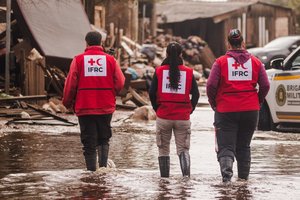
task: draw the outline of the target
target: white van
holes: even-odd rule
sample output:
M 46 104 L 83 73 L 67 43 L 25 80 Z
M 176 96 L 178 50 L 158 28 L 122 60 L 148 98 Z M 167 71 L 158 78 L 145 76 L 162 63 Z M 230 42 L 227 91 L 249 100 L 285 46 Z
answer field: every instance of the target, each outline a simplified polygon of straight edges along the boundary
M 273 60 L 271 64 L 272 69 L 267 70 L 268 77 L 270 82 L 270 90 L 266 97 L 264 104 L 261 107 L 259 115 L 258 130 L 268 131 L 269 130 L 277 130 L 279 123 L 283 126 L 293 126 L 300 127 L 300 47 L 295 50 L 284 60 L 281 58 Z

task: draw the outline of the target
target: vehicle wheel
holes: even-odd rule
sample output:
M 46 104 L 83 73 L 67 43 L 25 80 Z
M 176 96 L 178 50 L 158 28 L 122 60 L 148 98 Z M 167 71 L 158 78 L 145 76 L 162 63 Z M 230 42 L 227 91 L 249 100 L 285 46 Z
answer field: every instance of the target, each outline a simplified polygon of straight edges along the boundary
M 265 131 L 269 131 L 271 130 L 275 131 L 278 129 L 276 128 L 278 124 L 274 123 L 272 118 L 270 112 L 268 105 L 265 103 L 264 103 L 261 108 L 259 112 L 258 129 L 259 130 Z

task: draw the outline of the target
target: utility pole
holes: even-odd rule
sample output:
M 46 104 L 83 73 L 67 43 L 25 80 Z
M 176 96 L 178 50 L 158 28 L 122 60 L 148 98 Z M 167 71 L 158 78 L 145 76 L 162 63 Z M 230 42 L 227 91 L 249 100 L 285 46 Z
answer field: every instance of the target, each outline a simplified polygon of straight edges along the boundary
M 10 52 L 11 34 L 11 0 L 6 0 L 6 9 L 7 7 L 6 14 L 6 49 L 5 66 L 5 93 L 8 94 L 9 94 L 10 80 Z

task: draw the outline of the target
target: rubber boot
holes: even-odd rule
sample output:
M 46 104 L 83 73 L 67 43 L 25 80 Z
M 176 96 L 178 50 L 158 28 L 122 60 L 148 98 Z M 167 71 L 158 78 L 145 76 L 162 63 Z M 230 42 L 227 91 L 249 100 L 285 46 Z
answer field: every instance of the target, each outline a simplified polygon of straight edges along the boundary
M 92 171 L 96 171 L 96 154 L 94 155 L 85 155 L 85 159 L 87 170 Z
M 161 177 L 169 177 L 170 165 L 170 157 L 168 156 L 160 156 L 159 158 L 158 156 L 159 163 L 160 173 Z
M 238 171 L 238 178 L 246 180 L 248 180 L 248 178 L 250 170 L 250 162 L 248 161 L 242 161 L 244 162 L 239 162 L 237 163 Z
M 107 167 L 107 163 L 109 150 L 109 144 L 102 144 L 104 145 L 99 145 L 98 148 L 98 159 L 99 167 Z
M 233 177 L 233 172 L 232 167 L 233 169 L 233 159 L 230 157 L 221 157 L 219 160 L 220 167 L 221 171 L 222 179 L 223 183 L 230 183 L 231 181 L 232 175 Z
M 188 152 L 186 151 L 184 151 L 180 153 L 179 157 L 180 163 L 182 174 L 183 176 L 187 176 L 190 177 L 190 156 Z

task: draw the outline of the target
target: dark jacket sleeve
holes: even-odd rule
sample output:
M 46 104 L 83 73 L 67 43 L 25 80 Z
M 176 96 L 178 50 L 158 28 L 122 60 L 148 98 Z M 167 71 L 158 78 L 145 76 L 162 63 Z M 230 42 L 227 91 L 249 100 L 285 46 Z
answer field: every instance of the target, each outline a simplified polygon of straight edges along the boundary
M 62 102 L 65 107 L 69 109 L 73 108 L 75 102 L 75 98 L 77 93 L 78 82 L 79 78 L 79 74 L 76 61 L 76 58 L 74 58 L 71 63 L 69 72 L 65 82 L 63 94 L 63 98 Z
M 259 102 L 261 104 L 263 103 L 266 96 L 270 88 L 270 84 L 267 76 L 266 71 L 263 65 L 262 65 L 260 69 L 258 80 L 259 90 L 258 92 Z
M 218 89 L 219 81 L 220 81 L 221 71 L 218 63 L 216 62 L 215 62 L 212 67 L 209 77 L 207 81 L 206 89 L 208 100 L 213 110 L 214 109 L 216 108 L 216 97 Z
M 153 78 L 153 79 L 150 86 L 149 92 L 149 96 L 153 109 L 156 111 L 158 107 L 157 102 L 157 98 L 156 93 L 157 95 L 158 82 L 157 77 L 155 72 Z
M 192 82 L 192 86 L 190 94 L 192 95 L 191 101 L 192 107 L 193 108 L 192 112 L 194 111 L 196 106 L 197 106 L 200 94 L 199 93 L 198 86 L 195 78 L 193 75 Z

